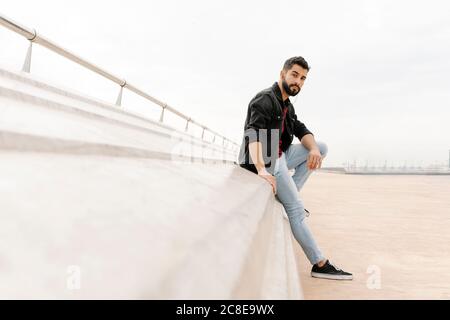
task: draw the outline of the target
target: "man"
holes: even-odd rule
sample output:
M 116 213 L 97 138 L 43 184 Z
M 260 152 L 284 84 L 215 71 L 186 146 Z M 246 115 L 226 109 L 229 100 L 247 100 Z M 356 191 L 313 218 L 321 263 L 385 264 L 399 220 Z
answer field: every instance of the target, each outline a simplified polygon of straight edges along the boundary
M 289 100 L 289 96 L 296 96 L 301 90 L 310 68 L 303 57 L 292 57 L 286 61 L 280 74 L 279 81 L 274 83 L 271 87 L 260 92 L 250 101 L 244 128 L 245 132 L 239 156 L 240 166 L 257 174 L 271 185 L 274 193 L 284 207 L 287 214 L 294 237 L 300 244 L 308 259 L 312 265 L 311 276 L 319 278 L 339 280 L 352 280 L 352 275 L 336 267 L 322 255 L 305 220 L 305 209 L 299 196 L 299 192 L 312 171 L 321 167 L 322 159 L 327 155 L 327 147 L 325 143 L 315 141 L 313 134 L 298 120 L 293 106 Z M 300 140 L 300 144 L 292 144 L 294 134 Z M 292 169 L 296 170 L 292 177 L 288 171 Z

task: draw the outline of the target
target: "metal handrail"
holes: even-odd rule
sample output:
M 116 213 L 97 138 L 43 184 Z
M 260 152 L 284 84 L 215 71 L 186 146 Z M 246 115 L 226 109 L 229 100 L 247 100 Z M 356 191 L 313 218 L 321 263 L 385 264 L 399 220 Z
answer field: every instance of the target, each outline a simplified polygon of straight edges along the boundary
M 39 44 L 56 53 L 92 71 L 114 82 L 120 86 L 119 94 L 116 101 L 116 105 L 120 106 L 121 104 L 123 89 L 125 88 L 154 103 L 158 105 L 162 108 L 159 121 L 163 123 L 165 109 L 187 121 L 186 122 L 185 132 L 188 130 L 189 123 L 199 126 L 202 130 L 202 140 L 204 140 L 204 132 L 209 131 L 214 137 L 212 143 L 214 143 L 216 136 L 222 138 L 223 142 L 223 147 L 226 140 L 236 147 L 240 147 L 237 143 L 214 131 L 165 103 L 159 100 L 123 79 L 107 71 L 79 56 L 60 46 L 40 35 L 39 35 L 35 29 L 30 29 L 16 22 L 0 13 L 0 24 L 10 30 L 24 37 L 31 42 L 30 43 L 22 71 L 30 72 L 31 63 L 32 45 L 34 43 Z

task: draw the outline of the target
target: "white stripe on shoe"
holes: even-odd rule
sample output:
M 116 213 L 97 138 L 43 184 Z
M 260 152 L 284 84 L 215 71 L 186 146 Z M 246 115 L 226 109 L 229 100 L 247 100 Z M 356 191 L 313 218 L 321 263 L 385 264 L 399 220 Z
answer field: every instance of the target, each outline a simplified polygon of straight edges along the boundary
M 311 276 L 317 278 L 327 279 L 332 280 L 353 280 L 353 275 L 345 275 L 331 274 L 319 273 L 315 272 L 311 272 Z

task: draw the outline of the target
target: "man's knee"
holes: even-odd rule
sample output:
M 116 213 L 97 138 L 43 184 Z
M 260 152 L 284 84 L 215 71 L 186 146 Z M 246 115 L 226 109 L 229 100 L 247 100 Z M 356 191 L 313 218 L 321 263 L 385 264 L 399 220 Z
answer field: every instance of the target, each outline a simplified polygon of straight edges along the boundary
M 284 208 L 289 220 L 291 224 L 295 224 L 300 223 L 305 219 L 306 215 L 305 213 L 303 204 L 300 203 L 300 201 L 293 201 L 291 202 L 282 202 Z
M 328 147 L 326 143 L 319 141 L 318 140 L 317 144 L 319 148 L 321 154 L 324 158 L 327 155 L 328 151 Z

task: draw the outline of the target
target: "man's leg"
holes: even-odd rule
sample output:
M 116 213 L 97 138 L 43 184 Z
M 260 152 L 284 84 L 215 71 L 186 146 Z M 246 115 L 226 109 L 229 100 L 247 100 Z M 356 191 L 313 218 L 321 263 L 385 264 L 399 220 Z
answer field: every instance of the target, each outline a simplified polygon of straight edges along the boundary
M 286 160 L 287 166 L 289 170 L 295 169 L 295 173 L 292 177 L 297 187 L 297 189 L 299 192 L 313 171 L 308 169 L 306 165 L 309 152 L 302 144 L 292 144 L 286 151 Z M 319 148 L 322 157 L 325 157 L 328 151 L 328 147 L 325 143 L 318 141 L 317 144 Z
M 311 272 L 311 276 L 318 278 L 341 280 L 353 280 L 352 274 L 344 271 L 336 267 L 323 257 L 305 221 L 305 216 L 303 204 L 301 200 L 298 196 L 298 191 L 300 190 L 312 171 L 307 169 L 306 165 L 306 161 L 309 151 L 301 145 L 291 145 L 289 149 L 279 159 L 279 164 L 275 172 L 275 176 L 277 181 L 277 196 L 283 204 L 289 219 L 290 225 L 295 238 L 300 244 L 308 259 L 313 266 Z M 320 152 L 324 158 L 327 153 L 327 147 L 325 143 L 317 142 Z M 295 168 L 295 174 L 291 177 L 288 170 Z M 289 157 L 288 161 L 286 158 L 287 153 Z
M 324 259 L 324 258 L 317 245 L 305 221 L 305 216 L 304 207 L 302 201 L 299 199 L 297 187 L 289 173 L 285 158 L 284 152 L 278 162 L 274 175 L 276 179 L 277 187 L 277 197 L 283 205 L 287 214 L 294 237 L 301 246 L 311 264 L 315 264 Z

